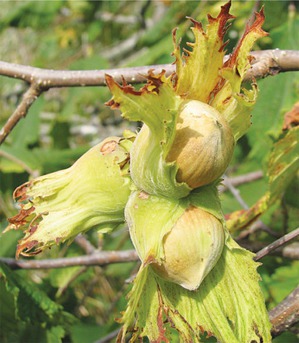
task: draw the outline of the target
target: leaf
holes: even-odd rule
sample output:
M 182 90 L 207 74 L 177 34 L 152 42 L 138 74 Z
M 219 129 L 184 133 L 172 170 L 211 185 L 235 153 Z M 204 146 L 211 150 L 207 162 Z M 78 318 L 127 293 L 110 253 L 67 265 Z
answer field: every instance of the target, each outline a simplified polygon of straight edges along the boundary
M 253 254 L 239 247 L 233 240 L 229 238 L 223 252 L 222 256 L 214 268 L 206 277 L 199 289 L 193 293 L 173 283 L 162 280 L 152 271 L 150 266 L 142 266 L 134 282 L 132 290 L 129 295 L 129 305 L 121 321 L 124 323 L 123 331 L 118 340 L 123 343 L 126 331 L 134 331 L 131 343 L 139 337 L 148 337 L 151 342 L 166 342 L 171 341 L 171 328 L 175 328 L 179 333 L 181 342 L 200 342 L 200 336 L 205 332 L 215 337 L 222 343 L 248 343 L 262 339 L 264 343 L 271 343 L 270 325 L 262 294 L 259 285 L 259 276 L 256 270 L 258 264 L 252 260 Z
M 7 291 L 3 278 L 1 278 L 0 281 L 0 305 L 1 303 L 0 318 L 1 327 L 0 340 L 4 342 L 4 338 L 3 335 L 7 337 L 10 333 L 17 332 L 17 329 L 15 324 L 16 320 L 15 315 L 14 299 L 12 294 Z
M 19 320 L 36 325 L 38 323 L 39 325 L 46 324 L 49 326 L 55 326 L 60 324 L 67 328 L 75 319 L 71 314 L 64 311 L 62 306 L 57 304 L 53 301 L 38 287 L 32 283 L 25 280 L 23 276 L 11 271 L 5 264 L 1 263 L 0 266 L 0 270 L 5 279 L 7 291 L 13 296 L 15 307 L 15 315 Z
M 299 167 L 299 126 L 288 131 L 281 139 L 276 142 L 270 155 L 268 167 L 268 190 L 252 207 L 247 210 L 242 210 L 231 213 L 227 218 L 227 226 L 230 232 L 242 229 L 262 215 L 281 195 L 285 191 L 297 172 Z
M 14 256 L 15 250 L 16 245 L 19 238 L 20 239 L 21 238 L 21 234 L 20 232 L 12 231 L 5 234 L 6 235 L 1 234 L 0 237 L 0 256 L 6 257 L 10 256 Z M 4 231 L 4 226 L 3 229 Z M 1 229 L 1 225 L 0 227 Z
M 49 279 L 52 286 L 58 288 L 58 289 L 55 296 L 58 298 L 61 296 L 66 287 L 69 283 L 71 280 L 72 282 L 74 277 L 82 267 L 78 266 L 74 266 L 74 267 L 63 268 L 59 269 L 54 269 L 51 271 Z
M 11 156 L 12 160 L 2 157 L 0 159 L 0 171 L 7 173 L 11 172 L 20 173 L 25 171 L 25 165 L 33 170 L 39 170 L 40 172 L 56 170 L 60 168 L 64 168 L 69 166 L 81 155 L 88 149 L 84 147 L 74 149 L 54 150 L 49 150 L 37 148 L 32 150 L 27 149 L 23 147 L 19 147 L 3 145 L 0 150 L 2 150 Z M 13 161 L 14 158 L 19 161 Z
M 12 143 L 13 147 L 21 149 L 28 146 L 30 144 L 34 144 L 39 141 L 40 119 L 40 113 L 43 107 L 45 102 L 43 97 L 39 97 L 33 104 L 30 108 L 27 114 L 25 119 L 21 120 L 11 133 L 9 136 L 9 139 Z
M 84 323 L 77 325 L 76 325 L 71 328 L 71 342 L 74 343 L 94 343 L 98 341 L 100 337 L 103 337 L 109 333 L 108 329 L 104 326 L 102 325 L 100 326 L 96 324 L 89 324 Z
M 276 268 L 275 272 L 271 275 L 271 279 L 269 281 L 265 286 L 267 287 L 268 291 L 273 299 L 273 303 L 270 309 L 277 305 L 295 289 L 298 285 L 298 273 L 299 261 L 292 261 L 289 265 Z
M 250 157 L 264 163 L 272 147 L 273 142 L 279 137 L 283 124 L 284 114 L 293 107 L 294 103 L 298 101 L 299 95 L 299 73 L 284 73 L 258 81 L 258 85 L 260 90 L 258 99 L 252 114 L 253 127 L 248 133 L 249 144 L 253 147 L 250 153 Z M 294 50 L 298 49 L 299 43 L 299 37 L 297 33 L 299 29 L 299 15 L 294 13 L 294 15 L 289 15 L 286 22 L 284 22 L 278 27 L 270 32 L 270 36 L 274 48 L 287 49 Z M 279 4 L 275 3 L 267 4 L 275 9 Z M 278 7 L 277 12 L 282 10 Z
M 62 342 L 62 339 L 65 335 L 65 331 L 62 326 L 55 326 L 46 331 L 46 342 L 49 343 L 58 343 Z
M 258 84 L 260 90 L 258 99 L 252 114 L 252 128 L 248 133 L 249 142 L 252 147 L 249 157 L 265 164 L 266 160 L 274 142 L 279 138 L 283 124 L 285 112 L 289 111 L 298 99 L 299 95 L 299 77 L 295 74 L 285 73 L 277 75 L 273 78 L 269 77 L 263 80 L 260 80 Z

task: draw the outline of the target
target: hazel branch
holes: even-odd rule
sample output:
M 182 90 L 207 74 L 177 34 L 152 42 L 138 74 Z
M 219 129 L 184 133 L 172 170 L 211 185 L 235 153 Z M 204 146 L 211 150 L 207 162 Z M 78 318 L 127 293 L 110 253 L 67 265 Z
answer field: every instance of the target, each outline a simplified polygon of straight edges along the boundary
M 25 117 L 31 105 L 43 92 L 55 87 L 73 87 L 96 86 L 105 86 L 105 74 L 112 75 L 117 82 L 121 82 L 123 77 L 129 83 L 133 84 L 145 82 L 145 76 L 149 69 L 154 69 L 157 73 L 165 69 L 168 76 L 175 71 L 175 66 L 171 64 L 154 65 L 148 66 L 115 69 L 97 70 L 82 70 L 76 71 L 43 69 L 0 61 L 0 75 L 18 79 L 25 81 L 31 85 L 25 93 L 21 102 L 15 111 L 6 123 L 0 132 L 0 144 L 2 143 L 21 118 Z M 274 50 L 255 51 L 250 54 L 254 57 L 251 67 L 245 77 L 245 81 L 253 77 L 260 78 L 270 75 L 275 75 L 280 72 L 295 71 L 299 71 L 299 51 L 274 49 Z
M 298 236 L 299 236 L 299 228 L 296 229 L 280 238 L 267 246 L 258 252 L 257 253 L 255 257 L 256 262 L 258 260 L 259 260 L 270 253 L 275 250 L 279 247 L 285 244 Z
M 37 86 L 43 90 L 55 87 L 105 86 L 105 74 L 109 74 L 118 82 L 122 82 L 122 77 L 128 82 L 133 84 L 145 82 L 145 76 L 149 69 L 155 69 L 156 73 L 166 69 L 166 74 L 169 75 L 175 71 L 175 66 L 171 64 L 152 65 L 148 66 L 101 70 L 79 70 L 77 71 L 44 69 L 28 66 L 0 61 L 0 75 L 18 79 L 25 81 L 31 84 L 36 83 Z M 245 77 L 245 81 L 253 77 L 260 78 L 270 75 L 275 75 L 280 72 L 295 71 L 299 71 L 299 50 L 286 50 L 272 49 L 274 50 L 252 51 L 251 54 L 254 58 L 252 65 Z
M 223 183 L 242 207 L 243 209 L 247 210 L 250 208 L 241 196 L 240 192 L 232 183 L 231 179 L 224 175 L 224 178 Z M 243 238 L 247 236 L 249 234 L 259 229 L 260 229 L 276 237 L 276 233 L 272 230 L 260 220 L 259 220 L 247 231 L 249 232 L 243 232 L 239 237 L 239 238 Z M 255 174 L 253 179 L 257 179 Z M 258 179 L 261 176 L 263 175 L 258 175 Z
M 283 332 L 288 330 L 294 325 L 299 322 L 299 286 L 294 291 L 289 294 L 285 299 L 269 312 L 269 317 L 272 324 L 272 328 L 271 333 L 273 338 L 279 335 Z
M 243 184 L 252 182 L 260 179 L 263 178 L 263 173 L 261 170 L 257 170 L 259 171 L 256 171 L 233 177 L 226 177 L 223 182 L 223 184 L 219 186 L 219 192 L 222 193 L 228 190 L 230 189 L 226 183 L 226 180 L 228 180 L 230 184 L 230 185 L 235 186 L 235 187 Z
M 86 256 L 54 259 L 36 260 L 16 260 L 12 258 L 0 258 L 0 262 L 7 264 L 12 269 L 42 269 L 61 268 L 73 266 L 101 266 L 112 263 L 131 262 L 139 260 L 135 250 L 129 250 L 127 251 L 105 251 Z M 294 290 L 294 291 L 272 310 L 269 313 L 270 320 L 273 326 L 271 333 L 273 337 L 275 337 L 287 330 L 297 322 L 298 322 L 299 306 L 299 287 Z
M 0 150 L 0 157 L 3 157 L 17 164 L 23 168 L 30 176 L 35 177 L 39 176 L 39 175 L 38 171 L 32 169 L 24 162 L 20 159 L 2 150 Z
M 7 264 L 12 269 L 43 269 L 62 268 L 76 266 L 103 266 L 112 263 L 120 263 L 138 261 L 139 259 L 135 250 L 115 251 L 102 251 L 96 252 L 89 242 L 82 236 L 78 236 L 75 241 L 87 251 L 89 255 L 63 258 L 38 260 L 18 260 L 11 258 L 0 257 L 0 262 Z M 256 254 L 255 261 L 259 260 L 293 239 L 299 235 L 299 227 L 297 229 L 286 235 L 260 250 Z M 298 258 L 297 244 L 292 247 L 292 253 L 286 251 L 284 254 L 284 250 L 288 248 L 286 246 L 282 251 L 282 255 L 285 257 L 292 255 L 294 259 Z M 242 242 L 240 242 L 241 246 Z
M 26 92 L 24 94 L 21 101 L 13 113 L 9 118 L 3 127 L 0 132 L 0 144 L 5 140 L 8 135 L 20 120 L 21 118 L 25 118 L 27 114 L 29 109 L 36 99 L 42 94 L 43 90 L 43 89 L 39 87 L 39 85 L 34 82 L 33 82 Z
M 102 266 L 113 263 L 133 262 L 139 260 L 137 253 L 133 250 L 128 250 L 124 251 L 103 251 L 84 256 L 79 256 L 73 257 L 52 259 L 36 260 L 18 260 L 11 258 L 0 258 L 0 262 L 7 264 L 11 269 L 43 269 L 62 268 L 76 266 Z

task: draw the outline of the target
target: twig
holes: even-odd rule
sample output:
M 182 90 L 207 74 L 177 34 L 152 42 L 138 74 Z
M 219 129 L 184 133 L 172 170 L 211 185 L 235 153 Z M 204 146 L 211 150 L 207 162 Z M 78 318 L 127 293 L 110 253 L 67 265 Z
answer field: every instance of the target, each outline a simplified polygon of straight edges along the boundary
M 38 260 L 16 260 L 12 258 L 0 258 L 0 262 L 7 264 L 11 269 L 41 269 L 62 268 L 74 266 L 102 266 L 113 263 L 120 263 L 138 261 L 139 259 L 135 250 L 129 250 L 125 251 L 103 251 L 86 256 L 80 256 L 65 258 L 50 259 Z
M 298 236 L 299 236 L 299 228 L 296 229 L 280 238 L 267 246 L 258 252 L 256 254 L 255 259 L 256 261 L 261 259 L 262 258 L 267 255 L 274 250 L 290 241 Z
M 299 260 L 299 242 L 293 242 L 285 246 L 279 247 L 279 248 L 275 250 L 270 253 L 271 255 L 278 256 L 293 260 Z M 236 240 L 240 246 L 246 249 L 256 253 L 262 249 L 266 246 L 266 244 L 258 241 L 253 241 L 245 239 L 246 240 L 237 238 Z
M 43 90 L 43 89 L 38 86 L 34 81 L 24 94 L 22 100 L 17 107 L 13 114 L 11 115 L 6 123 L 0 132 L 0 144 L 2 143 L 11 131 L 19 121 L 20 119 L 25 117 L 29 109 L 36 99 L 42 94 Z
M 71 276 L 70 279 L 68 279 L 66 283 L 59 287 L 56 293 L 56 298 L 62 297 L 61 296 L 78 277 L 83 274 L 88 270 L 88 267 L 84 266 L 85 267 L 82 267 Z
M 281 252 L 283 257 L 291 259 L 295 259 L 299 260 L 299 242 L 294 242 L 283 248 L 282 247 Z
M 243 208 L 244 209 L 248 211 L 249 207 L 240 194 L 240 191 L 232 184 L 231 179 L 224 175 L 224 179 L 223 182 L 224 184 Z M 240 234 L 239 238 L 244 238 L 253 232 L 254 232 L 259 229 L 260 229 L 276 237 L 278 235 L 265 224 L 260 220 L 259 220 L 253 224 L 250 228 L 249 230 L 244 231 Z
M 86 253 L 87 254 L 91 254 L 96 252 L 96 248 L 86 239 L 86 237 L 81 234 L 80 233 L 77 237 L 76 235 L 75 241 Z
M 234 187 L 234 186 L 231 182 L 229 178 L 225 175 L 224 174 L 223 181 L 224 185 L 227 187 L 232 194 L 242 207 L 243 208 L 247 210 L 249 207 L 243 199 L 240 194 L 240 191 Z
M 261 7 L 260 0 L 256 0 L 252 9 L 250 17 L 247 23 L 248 26 L 251 26 L 254 22 L 256 16 L 256 12 L 258 12 Z
M 58 70 L 44 69 L 17 64 L 0 61 L 0 75 L 18 79 L 31 83 L 36 82 L 37 85 L 44 90 L 55 87 L 105 86 L 105 73 L 113 76 L 117 82 L 122 82 L 122 75 L 126 81 L 133 84 L 145 82 L 144 76 L 149 69 L 154 69 L 157 73 L 165 69 L 168 76 L 175 71 L 175 66 L 171 64 L 164 64 L 125 68 L 100 70 L 80 70 L 76 71 L 66 70 Z M 299 50 L 282 50 L 276 49 L 274 50 L 252 51 L 250 54 L 255 58 L 252 62 L 252 66 L 246 75 L 245 80 L 251 79 L 252 77 L 259 78 L 265 77 L 269 75 L 275 75 L 280 72 L 295 71 L 299 71 Z M 226 55 L 225 59 L 229 58 Z
M 102 339 L 98 340 L 95 342 L 93 343 L 105 343 L 109 342 L 116 337 L 119 333 L 120 329 L 117 329 L 108 334 L 104 337 Z
M 238 186 L 242 184 L 249 183 L 262 178 L 263 176 L 263 172 L 259 170 L 259 171 L 252 172 L 245 174 L 233 177 L 229 177 L 230 184 L 234 186 Z M 222 193 L 229 189 L 228 188 L 224 181 L 224 183 L 219 188 L 219 192 Z
M 273 76 L 281 72 L 294 71 L 299 71 L 299 50 L 288 50 L 272 49 L 274 50 L 252 51 L 250 54 L 256 59 L 252 63 L 251 67 L 246 74 L 246 79 L 252 79 L 252 77 L 257 79 L 262 78 L 269 76 Z
M 64 258 L 37 260 L 16 260 L 12 258 L 0 258 L 0 262 L 7 264 L 11 269 L 41 269 L 62 268 L 74 266 L 103 266 L 112 263 L 122 263 L 135 261 L 139 261 L 137 254 L 134 250 L 128 250 L 124 251 L 106 251 L 96 252 L 91 255 Z M 281 253 L 283 257 L 295 259 L 299 259 L 299 253 L 298 244 L 294 243 L 281 249 Z M 260 245 L 253 245 L 252 242 L 249 246 L 246 241 L 240 241 L 239 244 L 252 251 L 256 251 L 262 248 Z M 265 256 L 260 256 L 261 252 L 267 249 L 267 254 L 272 253 L 274 249 L 269 250 L 269 245 L 258 252 L 255 259 L 258 260 Z M 291 234 L 289 234 L 274 242 L 274 243 L 284 239 L 285 243 L 297 236 L 293 234 L 299 230 L 299 228 L 291 233 L 295 237 L 285 237 Z M 279 247 L 278 245 L 275 249 Z
M 272 324 L 272 328 L 271 333 L 273 338 L 277 336 L 283 332 L 289 330 L 289 328 L 299 322 L 299 286 L 293 292 L 288 295 L 285 299 L 269 312 L 269 317 Z
M 75 71 L 43 69 L 0 61 L 0 75 L 18 79 L 25 81 L 31 85 L 23 97 L 23 99 L 13 114 L 8 120 L 0 132 L 0 144 L 4 141 L 9 133 L 21 118 L 26 116 L 29 108 L 38 96 L 48 89 L 56 87 L 62 87 L 105 86 L 105 74 L 109 74 L 114 77 L 116 81 L 121 82 L 123 77 L 129 83 L 143 83 L 148 70 L 153 68 L 157 73 L 165 69 L 167 76 L 175 71 L 175 66 L 171 64 L 156 65 L 128 68 L 100 70 L 84 70 Z M 269 75 L 275 75 L 280 72 L 293 71 L 299 70 L 299 51 L 289 50 L 280 50 L 277 49 L 273 50 L 255 51 L 250 54 L 255 57 L 251 67 L 245 77 L 245 80 L 265 77 Z
M 279 238 L 281 235 L 270 228 L 260 220 L 256 220 L 248 229 L 244 230 L 242 230 L 238 236 L 237 239 L 244 239 L 249 236 L 253 233 L 259 230 L 261 230 L 268 233 L 272 236 L 276 238 Z
M 39 176 L 38 173 L 38 171 L 32 169 L 24 162 L 18 158 L 2 150 L 0 150 L 0 157 L 3 157 L 13 162 L 14 162 L 23 168 L 27 173 L 33 177 L 35 177 Z

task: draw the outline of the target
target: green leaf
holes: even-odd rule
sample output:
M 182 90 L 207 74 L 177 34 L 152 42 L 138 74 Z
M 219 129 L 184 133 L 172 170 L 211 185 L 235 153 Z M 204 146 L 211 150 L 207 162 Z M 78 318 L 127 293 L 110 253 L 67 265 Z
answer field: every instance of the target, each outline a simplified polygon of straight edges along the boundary
M 231 232 L 241 229 L 262 215 L 270 206 L 276 202 L 276 201 L 287 188 L 290 183 L 293 179 L 297 172 L 299 167 L 299 127 L 294 127 L 285 134 L 276 142 L 270 155 L 268 167 L 268 190 L 252 207 L 247 210 L 236 211 L 230 214 L 227 218 L 227 226 Z
M 299 75 L 288 73 L 278 75 L 273 78 L 269 77 L 263 80 L 259 81 L 258 85 L 260 90 L 258 98 L 252 114 L 252 126 L 248 133 L 249 142 L 252 147 L 250 154 L 251 158 L 256 160 L 265 164 L 269 153 L 272 148 L 273 142 L 279 138 L 282 129 L 284 116 L 287 111 L 291 109 L 293 105 L 297 100 L 299 96 Z
M 21 148 L 13 146 L 12 147 L 3 145 L 1 148 L 4 152 L 10 155 L 12 159 L 16 158 L 19 162 L 14 161 L 3 157 L 0 158 L 0 170 L 6 173 L 13 172 L 20 173 L 25 171 L 25 166 L 33 170 L 38 170 L 42 172 L 48 171 L 46 172 L 57 170 L 57 169 L 69 167 L 73 162 L 85 152 L 88 148 L 82 147 L 74 149 L 54 150 L 47 150 L 38 148 L 31 150 L 21 147 Z
M 15 315 L 15 305 L 13 295 L 7 291 L 3 278 L 1 278 L 0 281 L 0 306 L 1 304 L 0 317 L 1 328 L 0 339 L 1 341 L 5 341 L 3 336 L 8 336 L 9 334 L 14 332 L 17 333 L 17 328 L 15 324 L 16 320 Z
M 142 266 L 135 280 L 129 296 L 129 305 L 122 319 L 124 326 L 122 335 L 123 339 L 127 331 L 134 331 L 131 343 L 138 337 L 148 337 L 150 341 L 163 342 L 170 338 L 171 328 L 175 328 L 179 333 L 181 342 L 200 342 L 200 337 L 205 331 L 210 335 L 214 336 L 223 343 L 248 343 L 262 339 L 264 343 L 271 343 L 270 325 L 263 297 L 259 285 L 259 276 L 256 270 L 258 264 L 252 260 L 253 254 L 241 248 L 230 238 L 226 244 L 222 256 L 212 271 L 208 274 L 198 290 L 194 292 L 185 289 L 173 283 L 162 280 L 152 270 L 150 266 Z
M 46 331 L 46 342 L 49 343 L 61 343 L 62 341 L 62 339 L 65 335 L 65 331 L 62 326 L 55 326 Z
M 85 324 L 81 323 L 83 324 L 76 325 L 71 328 L 71 342 L 74 343 L 94 343 L 99 340 L 99 338 L 109 333 L 107 327 L 94 324 L 95 325 L 89 324 Z
M 263 272 L 261 274 L 263 278 L 263 285 L 265 292 L 267 295 L 266 301 L 270 304 L 267 306 L 271 309 L 276 306 L 296 288 L 298 284 L 298 275 L 299 261 L 292 261 L 287 265 L 281 266 L 276 268 L 275 270 L 270 276 Z
M 10 232 L 5 233 L 7 234 L 0 234 L 0 256 L 6 257 L 11 256 L 11 257 L 14 256 L 15 252 L 15 248 L 18 240 L 19 239 L 21 238 L 21 234 L 20 232 L 12 231 Z
M 74 267 L 63 268 L 59 269 L 53 269 L 50 274 L 50 281 L 52 286 L 58 288 L 57 292 L 56 293 L 56 298 L 59 298 L 62 294 L 65 288 L 82 267 L 78 266 L 74 266 Z
M 288 186 L 292 180 L 299 168 L 299 128 L 298 126 L 288 131 L 286 135 L 275 144 L 269 160 L 268 174 L 269 176 L 269 189 L 271 196 L 270 202 L 273 203 L 279 196 Z
M 251 157 L 261 162 L 265 161 L 272 147 L 273 140 L 275 140 L 279 137 L 282 127 L 284 114 L 292 108 L 293 104 L 299 99 L 299 73 L 282 73 L 274 77 L 268 77 L 257 82 L 260 90 L 258 99 L 254 109 L 252 119 L 253 125 L 248 134 L 249 141 L 252 147 Z M 299 43 L 299 36 L 297 33 L 299 29 L 299 15 L 294 13 L 289 15 L 287 20 L 274 30 L 270 31 L 270 36 L 273 42 L 273 47 L 283 49 L 298 49 Z M 278 4 L 270 3 L 267 5 L 281 14 L 282 14 Z M 271 18 L 269 15 L 267 18 Z M 267 15 L 267 6 L 266 13 Z
M 15 307 L 15 315 L 17 319 L 36 325 L 37 323 L 40 325 L 45 324 L 50 327 L 55 326 L 60 324 L 67 328 L 75 319 L 72 315 L 64 311 L 62 306 L 57 304 L 53 301 L 38 287 L 34 284 L 24 279 L 24 277 L 16 272 L 11 271 L 5 264 L 1 263 L 0 266 L 0 270 L 4 277 L 7 291 L 13 296 Z
M 27 114 L 25 119 L 22 119 L 14 129 L 9 136 L 9 140 L 13 142 L 12 146 L 19 149 L 23 149 L 30 144 L 34 144 L 38 142 L 39 138 L 40 124 L 40 113 L 44 105 L 44 97 L 39 97 L 33 104 L 30 108 Z

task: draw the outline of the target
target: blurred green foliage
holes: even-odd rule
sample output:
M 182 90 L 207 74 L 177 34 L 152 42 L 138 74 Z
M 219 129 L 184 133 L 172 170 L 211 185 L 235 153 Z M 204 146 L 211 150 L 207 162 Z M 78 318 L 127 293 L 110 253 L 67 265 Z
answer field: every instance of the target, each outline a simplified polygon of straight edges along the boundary
M 0 60 L 49 69 L 100 69 L 168 63 L 173 62 L 171 29 L 178 27 L 178 34 L 183 43 L 192 40 L 188 15 L 206 24 L 206 13 L 217 15 L 221 1 L 174 1 L 170 0 L 150 1 L 91 1 L 87 0 L 25 1 L 10 0 L 1 3 L 0 20 Z M 119 327 L 114 320 L 126 306 L 127 279 L 137 271 L 135 262 L 124 264 L 87 268 L 77 267 L 53 270 L 23 271 L 13 272 L 3 265 L 0 280 L 0 342 L 69 342 L 92 343 Z M 17 211 L 12 200 L 13 189 L 31 177 L 68 167 L 91 146 L 110 135 L 120 135 L 125 128 L 137 129 L 132 124 L 122 120 L 120 114 L 109 109 L 104 104 L 111 96 L 105 87 L 52 89 L 42 95 L 31 108 L 26 118 L 17 125 L 0 149 L 0 226 L 1 232 L 7 225 L 6 218 L 13 216 Z M 251 130 L 238 144 L 228 175 L 234 176 L 262 169 L 266 175 L 267 161 L 273 144 L 281 135 L 284 116 L 299 98 L 299 73 L 286 73 L 259 81 L 259 97 L 253 113 Z M 266 19 L 264 27 L 270 34 L 258 42 L 255 49 L 299 49 L 299 26 L 298 3 L 290 1 L 259 1 L 259 7 L 264 4 Z M 268 308 L 273 308 L 297 286 L 298 262 L 277 256 L 264 258 L 260 271 L 262 278 L 261 284 Z M 284 196 L 260 218 L 272 230 L 273 235 L 261 230 L 254 231 L 248 238 L 249 242 L 266 244 L 289 231 L 295 229 L 298 224 L 298 203 L 294 189 L 298 189 L 298 179 L 292 181 Z M 17 80 L 0 77 L 1 128 L 17 106 L 27 85 Z M 227 47 L 228 53 L 234 47 L 255 7 L 256 1 L 233 1 L 231 12 L 238 18 L 233 23 L 227 37 L 230 41 Z M 132 248 L 126 228 L 122 227 L 109 236 L 102 237 L 94 230 L 86 236 L 96 247 L 109 250 Z M 268 180 L 264 178 L 239 187 L 240 193 L 250 207 L 266 192 Z M 0 236 L 0 256 L 13 258 L 20 233 L 10 232 Z M 75 243 L 68 247 L 63 245 L 43 254 L 42 258 L 51 258 L 83 255 L 84 251 Z M 242 208 L 231 193 L 227 192 L 222 195 L 224 212 L 229 213 Z M 288 332 L 273 340 L 277 343 L 294 342 L 298 339 L 295 334 Z

